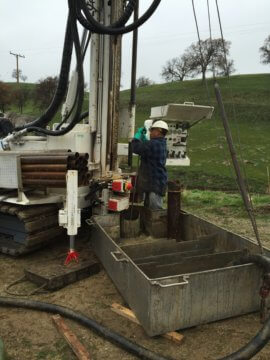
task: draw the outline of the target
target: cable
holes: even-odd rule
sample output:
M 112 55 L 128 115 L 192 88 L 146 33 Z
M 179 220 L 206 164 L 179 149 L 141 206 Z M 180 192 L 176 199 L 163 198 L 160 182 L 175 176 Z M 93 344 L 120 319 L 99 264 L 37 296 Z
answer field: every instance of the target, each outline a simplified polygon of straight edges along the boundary
M 192 0 L 192 4 L 193 12 L 196 28 L 198 40 L 200 56 L 201 56 L 201 67 L 203 67 L 204 63 L 204 59 L 202 51 L 201 40 L 200 35 L 197 18 L 194 2 L 194 0 Z M 208 104 L 211 105 L 210 94 L 208 86 L 208 84 L 205 77 L 203 78 L 206 90 L 207 97 L 208 99 Z

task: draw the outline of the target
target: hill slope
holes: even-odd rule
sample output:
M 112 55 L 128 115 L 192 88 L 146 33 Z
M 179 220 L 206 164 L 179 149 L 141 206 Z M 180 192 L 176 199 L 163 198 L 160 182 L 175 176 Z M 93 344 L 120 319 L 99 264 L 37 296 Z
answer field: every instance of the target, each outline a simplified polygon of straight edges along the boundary
M 235 175 L 231 165 L 230 156 L 228 152 L 223 128 L 216 103 L 212 80 L 208 80 L 207 87 L 199 80 L 176 82 L 167 84 L 155 85 L 137 89 L 137 126 L 142 125 L 144 120 L 149 117 L 151 107 L 173 103 L 182 103 L 186 101 L 192 101 L 196 104 L 215 106 L 214 118 L 205 121 L 192 128 L 189 133 L 188 152 L 191 162 L 191 167 L 170 168 L 170 176 L 180 178 L 185 185 L 191 187 L 226 189 L 236 189 Z M 270 74 L 259 74 L 255 75 L 244 75 L 234 76 L 229 79 L 225 78 L 218 79 L 221 89 L 224 103 L 229 119 L 238 156 L 244 165 L 244 172 L 246 172 L 249 183 L 253 191 L 264 192 L 268 186 L 267 167 L 270 169 Z M 123 91 L 121 95 L 122 106 L 128 105 L 129 91 Z

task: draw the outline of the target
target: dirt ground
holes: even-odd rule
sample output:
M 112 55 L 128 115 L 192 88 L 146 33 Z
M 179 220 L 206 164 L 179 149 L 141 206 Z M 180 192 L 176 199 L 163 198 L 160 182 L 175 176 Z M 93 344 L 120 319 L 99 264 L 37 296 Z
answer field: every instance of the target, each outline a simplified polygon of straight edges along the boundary
M 137 343 L 162 355 L 181 360 L 191 359 L 196 360 L 204 360 L 219 359 L 236 350 L 246 343 L 261 327 L 258 314 L 252 314 L 201 326 L 181 331 L 184 336 L 183 342 L 179 345 L 160 337 L 154 338 L 149 338 L 141 327 L 127 320 L 112 312 L 110 307 L 113 302 L 124 304 L 123 300 L 104 270 L 102 270 L 97 274 L 54 292 L 31 296 L 34 299 L 66 306 L 79 311 Z M 33 311 L 27 311 L 22 309 L 0 308 L 0 336 L 3 340 L 8 354 L 8 360 L 33 360 L 37 359 L 56 360 L 69 360 L 76 359 L 69 347 L 59 334 L 56 329 L 49 314 Z M 22 276 L 23 269 L 37 263 L 63 263 L 65 256 L 65 242 L 62 241 L 30 255 L 16 259 L 0 254 L 0 296 L 8 296 L 5 292 L 5 286 Z M 136 358 L 96 335 L 91 331 L 69 320 L 65 320 L 90 353 L 93 360 L 109 359 L 114 360 L 122 359 L 129 360 Z M 251 230 L 247 220 L 242 220 L 210 215 L 205 217 L 224 227 L 247 236 L 251 236 Z M 270 223 L 262 220 L 259 225 L 264 243 L 270 247 Z M 270 343 L 254 359 L 260 360 L 270 359 Z M 16 291 L 29 291 L 33 286 L 28 283 L 24 283 L 16 287 Z M 79 248 L 88 247 L 87 235 L 82 237 L 78 244 Z

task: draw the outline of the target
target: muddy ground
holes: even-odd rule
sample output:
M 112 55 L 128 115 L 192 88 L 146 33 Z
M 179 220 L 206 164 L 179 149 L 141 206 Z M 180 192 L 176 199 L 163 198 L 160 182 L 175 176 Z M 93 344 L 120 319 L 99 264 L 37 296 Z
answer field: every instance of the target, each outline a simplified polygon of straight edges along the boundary
M 111 311 L 110 307 L 113 302 L 124 304 L 123 300 L 104 270 L 101 270 L 98 274 L 68 286 L 55 292 L 31 296 L 32 299 L 63 305 L 79 311 L 137 343 L 160 354 L 176 359 L 208 360 L 221 358 L 236 350 L 246 343 L 260 328 L 258 313 L 196 327 L 181 331 L 184 336 L 183 342 L 179 345 L 160 337 L 152 339 L 148 337 L 140 326 L 132 323 Z M 76 359 L 69 347 L 59 334 L 53 324 L 49 314 L 19 309 L 0 308 L 0 336 L 4 341 L 8 354 L 8 360 L 33 360 L 37 359 L 56 360 L 69 360 Z M 65 256 L 65 242 L 61 242 L 23 258 L 16 259 L 0 254 L 0 296 L 8 296 L 5 292 L 5 286 L 23 275 L 23 269 L 38 263 L 57 264 L 63 263 Z M 115 360 L 121 359 L 130 360 L 136 358 L 72 321 L 66 319 L 66 322 L 85 346 L 91 355 L 91 359 L 98 360 L 108 359 Z M 224 227 L 247 236 L 252 236 L 250 225 L 245 219 L 233 219 L 225 216 L 207 215 L 206 218 L 218 223 Z M 270 225 L 266 218 L 259 223 L 264 244 L 270 246 Z M 262 360 L 270 359 L 270 345 L 268 345 L 253 359 Z M 13 289 L 20 292 L 33 289 L 32 284 L 24 283 Z M 79 247 L 84 248 L 88 247 L 87 236 L 82 236 Z

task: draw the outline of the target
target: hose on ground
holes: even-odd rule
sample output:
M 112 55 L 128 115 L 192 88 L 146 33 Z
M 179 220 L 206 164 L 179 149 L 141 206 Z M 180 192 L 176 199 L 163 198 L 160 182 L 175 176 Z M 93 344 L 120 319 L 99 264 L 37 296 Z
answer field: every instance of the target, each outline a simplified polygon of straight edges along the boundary
M 125 350 L 137 356 L 141 359 L 160 360 L 170 360 L 152 352 L 151 351 L 132 342 L 126 338 L 99 324 L 95 321 L 87 317 L 68 308 L 57 305 L 32 300 L 16 299 L 8 297 L 0 297 L 0 306 L 24 308 L 26 309 L 37 310 L 61 315 L 69 319 L 73 320 L 94 331 L 101 336 Z M 219 360 L 249 360 L 259 352 L 268 342 L 270 338 L 270 315 L 263 327 L 259 331 L 250 341 L 250 342 L 237 351 Z M 268 272 L 270 268 L 270 259 L 261 255 L 251 255 L 241 259 L 235 265 L 250 263 L 250 262 L 254 263 Z
M 244 346 L 237 351 L 224 358 L 218 360 L 247 360 L 252 358 L 256 354 L 267 344 L 270 339 L 270 315 L 264 324 L 264 325 L 259 331 L 249 342 L 249 343 Z M 238 265 L 250 263 L 254 263 L 259 267 L 263 269 L 264 276 L 267 276 L 270 272 L 270 259 L 263 255 L 248 255 L 234 262 L 234 265 Z
M 0 306 L 11 307 L 15 307 L 34 310 L 37 310 L 55 314 L 59 314 L 69 319 L 73 320 L 90 329 L 94 331 L 99 335 L 103 337 L 107 340 L 113 343 L 132 354 L 136 356 L 140 359 L 153 360 L 172 360 L 161 356 L 145 348 L 140 346 L 121 335 L 103 326 L 92 319 L 70 309 L 62 306 L 38 301 L 22 299 L 16 299 L 8 297 L 0 297 Z

